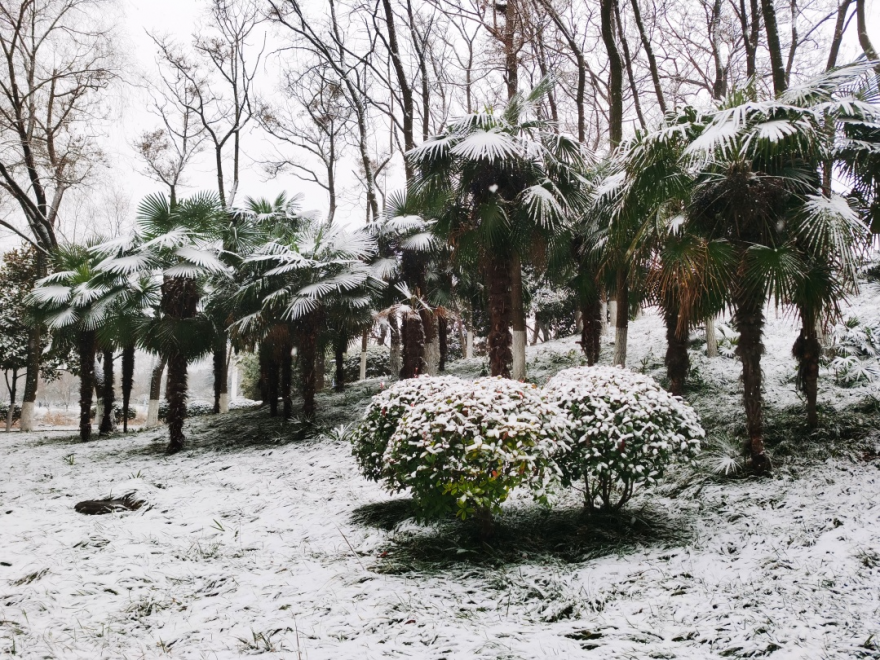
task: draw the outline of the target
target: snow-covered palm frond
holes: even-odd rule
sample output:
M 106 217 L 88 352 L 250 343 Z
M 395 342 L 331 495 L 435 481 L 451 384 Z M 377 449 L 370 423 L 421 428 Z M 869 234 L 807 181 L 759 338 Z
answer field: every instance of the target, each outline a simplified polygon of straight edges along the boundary
M 470 160 L 499 160 L 514 159 L 519 157 L 521 152 L 520 146 L 513 137 L 494 128 L 489 130 L 479 130 L 469 134 L 451 149 L 451 154 Z
M 143 249 L 147 250 L 154 249 L 171 249 L 186 245 L 191 241 L 191 232 L 187 229 L 183 227 L 177 227 L 161 234 L 147 241 L 143 245 Z
M 214 274 L 224 273 L 228 271 L 228 267 L 217 257 L 214 251 L 209 250 L 199 249 L 190 245 L 186 245 L 176 249 L 174 252 L 176 256 L 201 268 L 206 272 Z
M 406 157 L 412 161 L 416 162 L 427 161 L 435 161 L 446 157 L 450 151 L 460 138 L 460 136 L 453 134 L 443 136 L 439 136 L 428 140 L 410 150 L 406 153 Z
M 802 216 L 794 225 L 794 230 L 805 245 L 812 253 L 824 255 L 826 259 L 844 269 L 851 280 L 855 279 L 858 255 L 861 251 L 859 246 L 866 245 L 869 231 L 862 219 L 851 207 L 845 198 L 837 194 L 832 194 L 830 198 L 822 195 L 808 195 L 804 203 Z
M 46 316 L 44 320 L 47 327 L 51 329 L 61 329 L 76 324 L 79 319 L 79 315 L 78 310 L 73 307 L 65 307 L 57 312 Z
M 163 270 L 163 275 L 167 277 L 191 279 L 196 279 L 205 273 L 203 268 L 194 264 L 188 263 L 179 263 Z
M 391 258 L 384 258 L 377 260 L 371 264 L 371 267 L 374 277 L 383 280 L 391 279 L 397 273 L 399 266 L 397 259 Z
M 684 151 L 685 155 L 696 157 L 705 157 L 717 151 L 727 154 L 733 153 L 740 134 L 740 127 L 736 121 L 729 119 L 724 121 L 717 120 L 712 122 L 703 130 L 699 136 L 688 145 Z
M 433 250 L 438 244 L 438 239 L 432 232 L 420 232 L 407 237 L 401 241 L 400 245 L 405 250 L 410 250 L 420 252 L 427 252 Z
M 72 288 L 68 286 L 58 285 L 44 285 L 40 284 L 31 291 L 29 298 L 35 303 L 40 304 L 47 303 L 55 305 L 65 303 L 71 298 Z
M 525 189 L 522 194 L 523 203 L 528 213 L 540 226 L 548 227 L 563 220 L 566 214 L 565 203 L 558 190 L 549 180 L 545 180 L 541 185 L 534 185 Z
M 393 216 L 381 223 L 379 231 L 381 235 L 385 236 L 390 235 L 401 235 L 413 231 L 422 231 L 429 223 L 420 216 L 416 215 Z
M 143 271 L 148 268 L 153 264 L 154 260 L 152 253 L 148 252 L 143 252 L 122 256 L 110 256 L 99 263 L 96 267 L 96 272 L 103 272 L 115 275 L 129 275 Z
M 72 288 L 70 302 L 71 305 L 84 307 L 100 299 L 108 293 L 107 287 L 93 284 L 92 282 L 85 282 L 77 285 Z
M 812 105 L 822 98 L 830 98 L 836 93 L 847 86 L 851 85 L 861 77 L 871 73 L 877 63 L 869 60 L 864 60 L 826 71 L 802 83 L 788 88 L 780 97 L 780 101 L 788 104 L 801 106 Z

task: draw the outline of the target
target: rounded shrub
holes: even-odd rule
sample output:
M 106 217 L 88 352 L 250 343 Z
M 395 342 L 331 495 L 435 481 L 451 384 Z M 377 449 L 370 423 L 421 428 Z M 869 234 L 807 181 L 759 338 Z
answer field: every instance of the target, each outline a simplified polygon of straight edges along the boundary
M 421 402 L 438 393 L 464 383 L 461 379 L 449 376 L 437 377 L 420 377 L 398 381 L 373 397 L 360 422 L 351 435 L 352 449 L 363 475 L 374 482 L 382 479 L 383 457 L 389 441 L 404 414 Z
M 560 409 L 546 400 L 542 391 L 533 385 L 500 378 L 482 378 L 475 381 L 455 383 L 413 407 L 401 420 L 385 451 L 383 475 L 392 489 L 410 488 L 422 517 L 439 517 L 455 512 L 462 520 L 475 515 L 488 522 L 513 489 L 521 485 L 530 488 L 538 501 L 547 502 L 549 486 L 561 476 L 553 458 L 565 449 L 568 438 L 568 421 Z
M 599 500 L 603 509 L 620 509 L 640 486 L 653 484 L 663 476 L 665 467 L 676 459 L 693 460 L 705 435 L 696 412 L 679 397 L 673 396 L 661 388 L 652 378 L 618 367 L 594 367 L 569 368 L 560 372 L 545 385 L 545 393 L 568 415 L 574 440 L 566 453 L 557 459 L 566 485 L 582 479 L 585 485 L 585 504 L 591 508 Z

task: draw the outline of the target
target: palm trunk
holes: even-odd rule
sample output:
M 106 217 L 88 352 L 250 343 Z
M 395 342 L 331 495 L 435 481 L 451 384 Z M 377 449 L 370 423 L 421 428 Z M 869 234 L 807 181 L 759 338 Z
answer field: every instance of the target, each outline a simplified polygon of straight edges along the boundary
M 167 363 L 167 358 L 163 355 L 152 371 L 151 380 L 147 418 L 145 427 L 149 428 L 159 425 L 158 413 L 161 391 L 161 383 L 164 370 Z
M 686 326 L 684 332 L 680 331 L 680 309 L 678 305 L 667 305 L 664 310 L 664 320 L 666 328 L 667 349 L 665 359 L 670 393 L 676 396 L 683 396 L 685 381 L 689 368 L 689 358 L 687 350 L 688 334 Z
M 262 403 L 264 405 L 268 404 L 270 399 L 269 392 L 269 369 L 271 360 L 270 357 L 270 347 L 267 341 L 265 340 L 260 342 L 258 349 L 258 354 L 260 374 L 259 379 L 259 390 Z
M 326 345 L 320 345 L 316 353 L 316 361 L 315 365 L 316 371 L 316 388 L 319 392 L 325 390 L 326 364 L 325 366 L 326 349 Z
M 312 312 L 302 320 L 298 345 L 298 358 L 300 366 L 300 388 L 303 401 L 303 416 L 309 420 L 314 419 L 316 410 L 315 397 L 315 358 L 317 350 L 318 330 L 320 326 L 320 312 Z
M 401 365 L 401 337 L 397 313 L 389 314 L 390 342 L 390 352 L 389 365 L 392 378 L 398 378 L 400 373 Z
M 213 355 L 214 393 L 214 406 L 213 410 L 214 414 L 228 412 L 228 383 L 226 363 L 227 351 L 227 333 L 224 331 L 218 335 L 216 344 L 214 348 Z
M 366 378 L 367 356 L 367 352 L 369 332 L 366 328 L 362 331 L 359 373 L 359 380 L 364 381 Z
M 94 381 L 95 337 L 95 331 L 82 331 L 79 335 L 79 343 L 78 347 L 80 376 L 80 441 L 89 441 L 91 434 L 91 414 L 92 396 Z
M 629 316 L 629 293 L 627 277 L 625 271 L 620 271 L 617 277 L 616 320 L 615 327 L 616 325 L 615 349 L 614 353 L 613 364 L 621 366 L 626 366 L 627 344 Z
M 187 411 L 187 397 L 188 373 L 186 356 L 175 350 L 168 358 L 168 366 L 166 388 L 166 397 L 168 404 L 167 420 L 169 431 L 169 443 L 166 450 L 166 454 L 175 454 L 184 448 L 185 436 L 183 432 L 183 426 Z
M 269 350 L 269 354 L 267 364 L 267 390 L 270 413 L 270 417 L 276 417 L 278 413 L 279 381 L 279 365 L 275 354 L 277 350 L 276 346 L 272 345 Z
M 411 311 L 405 313 L 403 317 L 403 364 L 400 374 L 401 379 L 413 378 L 425 373 L 425 362 L 424 358 L 425 348 L 425 335 L 422 320 L 418 313 Z
M 582 328 L 581 335 L 581 347 L 584 352 L 589 366 L 597 364 L 599 359 L 601 335 L 602 331 L 601 314 L 601 303 L 597 295 L 585 296 L 581 303 Z
M 510 378 L 512 358 L 511 345 L 511 318 L 510 269 L 505 259 L 495 254 L 486 255 L 486 277 L 488 288 L 490 324 L 490 329 L 488 339 L 488 347 L 491 375 Z
M 123 425 L 123 431 L 127 434 L 131 392 L 133 387 L 133 378 L 135 362 L 135 350 L 134 346 L 128 346 L 123 349 L 122 356 L 122 391 L 123 403 L 122 407 Z
M 792 353 L 798 362 L 797 385 L 806 397 L 808 428 L 815 429 L 818 425 L 817 400 L 819 366 L 821 351 L 821 344 L 819 340 L 816 324 L 808 318 L 804 320 L 798 339 L 793 346 Z
M 740 335 L 737 352 L 742 362 L 744 394 L 743 393 L 748 439 L 747 449 L 751 457 L 752 468 L 756 474 L 764 474 L 770 472 L 770 462 L 765 452 L 763 433 L 762 406 L 762 387 L 761 356 L 763 352 L 762 335 L 764 322 L 763 311 L 763 300 L 761 295 L 752 295 L 738 287 L 734 294 L 734 302 L 736 310 L 735 323 Z
M 100 422 L 99 433 L 103 434 L 112 433 L 115 429 L 115 420 L 113 411 L 115 400 L 114 377 L 114 359 L 112 350 L 105 350 L 103 353 L 103 383 L 102 392 L 103 414 Z
M 43 329 L 40 324 L 33 324 L 28 332 L 27 363 L 24 389 L 19 427 L 22 432 L 29 432 L 34 430 L 34 420 L 35 404 L 38 386 L 42 352 L 42 333 Z M 37 277 L 41 278 L 47 276 L 47 266 L 46 255 L 41 251 L 37 251 Z

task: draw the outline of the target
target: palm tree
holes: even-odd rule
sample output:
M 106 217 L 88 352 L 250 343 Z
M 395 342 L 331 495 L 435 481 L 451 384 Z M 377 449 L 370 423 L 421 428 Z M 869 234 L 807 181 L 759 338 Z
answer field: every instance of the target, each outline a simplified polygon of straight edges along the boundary
M 328 307 L 337 306 L 355 311 L 370 307 L 372 291 L 383 284 L 375 269 L 365 263 L 375 252 L 375 242 L 366 231 L 350 232 L 312 220 L 285 236 L 272 238 L 243 261 L 247 276 L 235 299 L 252 305 L 256 300 L 259 308 L 237 320 L 233 325 L 234 331 L 244 335 L 258 333 L 264 336 L 273 326 L 284 325 L 297 346 L 304 418 L 311 419 L 315 413 L 316 359 L 320 335 L 325 325 Z
M 484 275 L 488 289 L 491 324 L 488 340 L 492 375 L 525 378 L 525 331 L 522 292 L 522 257 L 540 253 L 551 235 L 572 213 L 581 198 L 583 185 L 581 148 L 577 141 L 555 132 L 551 123 L 537 117 L 537 107 L 552 85 L 545 79 L 528 95 L 517 94 L 497 113 L 491 110 L 469 115 L 451 123 L 444 132 L 407 153 L 407 158 L 416 171 L 408 192 L 425 216 L 436 219 L 437 232 L 451 245 L 456 261 L 479 269 Z M 516 351 L 512 352 L 511 325 Z
M 184 447 L 183 425 L 186 413 L 188 363 L 211 351 L 212 327 L 210 319 L 200 310 L 200 301 L 209 278 L 229 274 L 229 268 L 218 256 L 222 246 L 222 232 L 228 217 L 214 194 L 199 194 L 172 206 L 165 195 L 151 195 L 144 199 L 138 210 L 138 226 L 134 236 L 120 241 L 109 242 L 95 249 L 106 257 L 97 269 L 113 275 L 150 277 L 161 283 L 159 307 L 156 314 L 143 322 L 138 341 L 143 348 L 166 357 L 168 368 L 166 395 L 168 402 L 169 454 L 176 453 Z
M 94 363 L 97 332 L 107 320 L 114 302 L 115 278 L 100 271 L 98 267 L 100 259 L 85 246 L 75 245 L 58 246 L 52 256 L 54 273 L 38 281 L 28 300 L 38 322 L 43 323 L 60 338 L 68 331 L 74 331 L 77 349 L 80 384 L 80 440 L 88 441 L 91 434 L 91 410 L 94 382 Z

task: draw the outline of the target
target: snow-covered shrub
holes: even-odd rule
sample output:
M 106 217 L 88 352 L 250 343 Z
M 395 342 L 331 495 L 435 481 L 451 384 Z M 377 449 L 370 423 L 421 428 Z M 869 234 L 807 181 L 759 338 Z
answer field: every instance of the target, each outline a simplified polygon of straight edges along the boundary
M 187 417 L 194 417 L 205 416 L 213 414 L 213 402 L 201 400 L 191 400 L 187 402 Z M 163 399 L 159 404 L 158 413 L 158 419 L 162 421 L 167 421 L 168 405 L 167 400 Z
M 586 505 L 592 507 L 597 498 L 605 509 L 619 509 L 628 501 L 637 487 L 654 483 L 663 475 L 666 465 L 678 458 L 693 460 L 705 435 L 697 415 L 681 398 L 673 396 L 664 390 L 651 377 L 616 367 L 582 367 L 563 370 L 545 385 L 546 394 L 570 417 L 574 439 L 569 451 L 558 459 L 566 483 L 584 480 Z
M 373 481 L 379 481 L 382 475 L 383 457 L 390 438 L 396 430 L 403 415 L 417 404 L 438 393 L 465 382 L 455 377 L 430 377 L 422 376 L 397 382 L 373 397 L 358 426 L 350 435 L 353 452 L 364 476 Z
M 559 408 L 548 401 L 541 390 L 533 385 L 502 378 L 482 378 L 475 381 L 454 384 L 417 405 L 403 417 L 385 452 L 383 475 L 393 489 L 409 488 L 422 514 L 426 517 L 442 516 L 452 512 L 463 519 L 476 515 L 486 520 L 497 511 L 513 489 L 521 485 L 529 488 L 538 501 L 547 503 L 551 484 L 561 476 L 554 458 L 565 451 L 570 438 L 567 418 Z
M 366 378 L 375 378 L 391 375 L 390 364 L 390 349 L 386 346 L 377 346 L 369 345 L 367 351 Z M 352 350 L 344 357 L 344 369 L 346 382 L 353 382 L 358 380 L 360 376 L 360 365 L 361 353 L 358 346 L 358 350 Z M 335 362 L 325 373 L 334 374 Z M 328 353 L 328 357 L 332 359 L 332 354 Z
M 732 359 L 737 358 L 736 351 L 739 340 L 739 334 L 734 330 L 725 324 L 720 323 L 716 325 L 716 339 L 718 352 L 721 357 Z
M 834 327 L 832 334 L 832 344 L 829 351 L 831 368 L 834 372 L 837 383 L 843 386 L 854 386 L 874 382 L 880 379 L 880 328 L 880 321 L 876 320 L 864 324 L 857 317 L 849 317 L 843 322 Z

